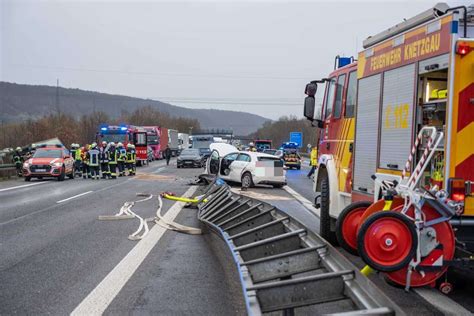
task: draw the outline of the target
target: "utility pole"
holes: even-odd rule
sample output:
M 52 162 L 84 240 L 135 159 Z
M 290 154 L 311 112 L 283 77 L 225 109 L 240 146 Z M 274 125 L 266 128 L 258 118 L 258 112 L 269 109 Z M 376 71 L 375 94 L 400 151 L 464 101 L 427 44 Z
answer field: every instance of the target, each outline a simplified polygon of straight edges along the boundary
M 60 111 L 59 96 L 59 79 L 57 79 L 56 94 L 56 112 L 58 116 L 60 115 Z

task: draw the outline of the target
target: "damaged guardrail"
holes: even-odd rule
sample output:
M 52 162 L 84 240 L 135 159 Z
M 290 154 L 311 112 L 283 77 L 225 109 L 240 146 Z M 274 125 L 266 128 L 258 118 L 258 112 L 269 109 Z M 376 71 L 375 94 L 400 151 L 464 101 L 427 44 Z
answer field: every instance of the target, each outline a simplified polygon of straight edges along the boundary
M 277 208 L 267 203 L 251 198 L 232 193 L 227 185 L 213 183 L 205 195 L 207 202 L 199 204 L 198 216 L 201 222 L 216 236 L 227 244 L 237 268 L 249 315 L 276 314 L 292 315 L 299 314 L 376 315 L 404 315 L 403 311 L 393 302 L 376 288 L 374 284 L 359 272 L 357 268 L 320 236 L 308 230 L 304 225 Z

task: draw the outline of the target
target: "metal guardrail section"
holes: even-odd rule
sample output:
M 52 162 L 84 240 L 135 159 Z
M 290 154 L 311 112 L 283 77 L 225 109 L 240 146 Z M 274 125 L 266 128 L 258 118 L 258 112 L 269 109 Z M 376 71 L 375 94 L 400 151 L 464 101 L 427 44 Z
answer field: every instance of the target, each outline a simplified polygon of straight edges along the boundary
M 214 233 L 224 239 L 230 249 L 239 272 L 249 315 L 294 315 L 303 314 L 319 315 L 324 314 L 347 315 L 404 315 L 403 311 L 393 302 L 383 294 L 344 257 L 321 237 L 307 230 L 304 225 L 270 204 L 232 193 L 227 185 L 214 185 L 206 192 L 207 203 L 199 204 L 199 219 Z
M 0 164 L 0 170 L 11 170 L 16 169 L 16 168 L 15 164 Z

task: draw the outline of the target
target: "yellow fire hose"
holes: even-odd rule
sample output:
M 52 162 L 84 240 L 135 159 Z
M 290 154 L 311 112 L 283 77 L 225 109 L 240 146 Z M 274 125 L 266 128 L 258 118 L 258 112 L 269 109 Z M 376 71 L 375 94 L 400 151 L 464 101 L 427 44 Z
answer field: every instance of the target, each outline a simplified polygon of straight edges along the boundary
M 359 271 L 363 274 L 363 275 L 368 276 L 374 272 L 376 271 L 369 266 L 367 265 Z M 383 211 L 389 211 L 391 208 L 393 201 L 394 200 L 385 200 L 385 202 L 384 206 Z
M 182 202 L 195 204 L 199 202 L 201 200 L 198 198 L 189 198 L 179 197 L 169 193 L 164 193 L 163 192 L 162 197 L 169 200 L 178 201 Z M 206 203 L 208 199 L 204 199 L 203 202 Z

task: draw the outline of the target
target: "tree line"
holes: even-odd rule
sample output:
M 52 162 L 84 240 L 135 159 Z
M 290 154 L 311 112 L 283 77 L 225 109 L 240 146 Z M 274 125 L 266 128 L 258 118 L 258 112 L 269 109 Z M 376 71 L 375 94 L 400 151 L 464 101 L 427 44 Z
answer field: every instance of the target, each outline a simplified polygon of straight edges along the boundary
M 303 146 L 302 150 L 305 151 L 307 144 L 316 145 L 317 143 L 317 129 L 311 125 L 311 122 L 306 119 L 299 119 L 295 116 L 284 116 L 275 121 L 269 121 L 263 124 L 263 126 L 250 136 L 254 139 L 267 139 L 272 140 L 273 147 L 279 148 L 282 143 L 290 140 L 290 132 L 302 132 L 303 136 Z
M 125 124 L 141 126 L 149 125 L 153 126 L 157 125 L 187 133 L 190 129 L 197 130 L 200 128 L 199 120 L 195 119 L 179 117 L 175 117 L 157 110 L 149 106 L 136 109 L 132 113 L 122 112 L 118 118 L 112 118 L 104 112 L 96 112 L 78 117 L 67 114 L 61 113 L 46 115 L 38 119 L 29 119 L 25 121 L 0 125 L 0 149 L 10 147 L 25 146 L 39 141 L 57 137 L 67 146 L 73 143 L 85 144 L 95 141 L 96 135 L 100 124 L 108 124 L 112 125 Z

